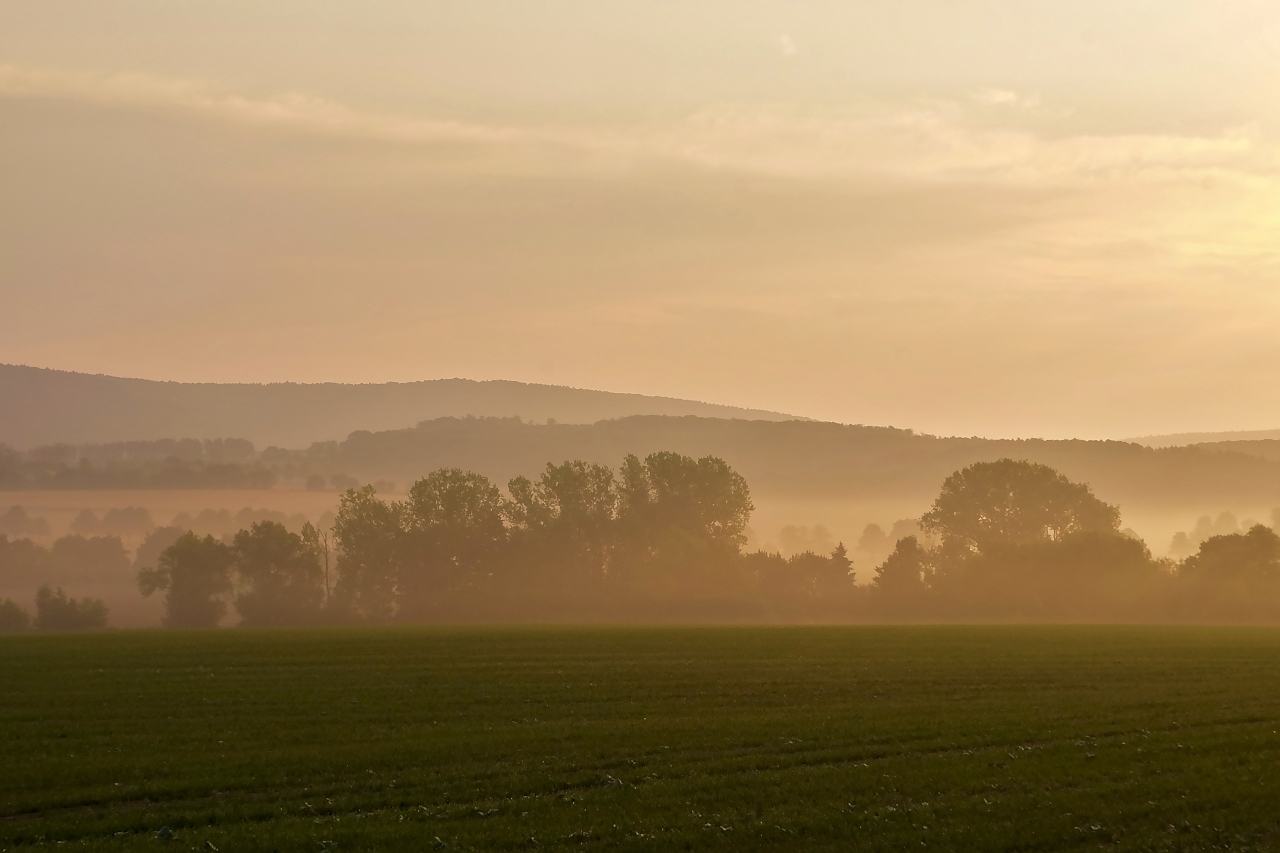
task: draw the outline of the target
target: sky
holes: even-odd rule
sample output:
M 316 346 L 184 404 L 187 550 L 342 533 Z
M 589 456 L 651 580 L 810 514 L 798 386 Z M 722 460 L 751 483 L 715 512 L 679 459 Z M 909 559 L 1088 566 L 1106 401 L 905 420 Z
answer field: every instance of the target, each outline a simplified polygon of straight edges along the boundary
M 495 2 L 45 1 L 0 4 L 0 362 L 179 381 L 407 381 L 445 377 L 496 378 L 680 397 L 945 434 L 1100 438 L 1280 426 L 1280 116 L 1280 4 L 1250 0 L 984 0 Z

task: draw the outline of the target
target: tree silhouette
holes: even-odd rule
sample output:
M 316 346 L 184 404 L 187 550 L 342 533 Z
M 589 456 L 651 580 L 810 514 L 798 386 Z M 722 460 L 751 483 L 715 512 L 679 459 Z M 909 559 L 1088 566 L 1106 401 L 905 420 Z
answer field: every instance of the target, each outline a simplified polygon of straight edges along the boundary
M 1264 525 L 1259 524 L 1252 527 L 1247 533 L 1213 536 L 1202 542 L 1198 552 L 1184 561 L 1180 572 L 1189 579 L 1216 581 L 1239 580 L 1271 581 L 1280 579 L 1280 535 Z
M 1005 458 L 995 462 L 976 463 L 948 477 L 930 511 L 921 517 L 921 526 L 927 532 L 940 535 L 944 548 L 979 553 L 999 543 L 1023 543 L 1059 540 L 1076 532 L 1118 532 L 1120 518 L 1118 508 L 1098 500 L 1087 485 L 1074 483 L 1048 466 Z
M 334 537 L 338 547 L 336 567 L 338 577 L 334 592 L 335 613 L 345 613 L 347 617 L 375 621 L 387 621 L 394 615 L 396 606 L 399 557 L 404 532 L 401 520 L 403 513 L 400 506 L 389 504 L 379 499 L 373 487 L 367 485 L 358 489 L 350 489 L 342 495 L 333 528 Z
M 443 595 L 480 585 L 493 567 L 507 536 L 504 520 L 505 505 L 500 491 L 485 476 L 451 468 L 437 470 L 413 484 L 402 510 L 402 521 L 405 531 L 402 540 L 399 581 L 402 594 L 402 606 L 410 617 L 419 617 L 436 609 Z
M 24 631 L 30 628 L 31 622 L 29 614 L 20 605 L 8 598 L 0 600 L 0 633 L 8 633 Z
M 216 626 L 226 611 L 227 603 L 224 597 L 232 590 L 231 570 L 235 557 L 229 547 L 210 536 L 201 539 L 189 531 L 161 553 L 156 569 L 143 568 L 138 574 L 138 584 L 143 595 L 148 596 L 157 591 L 166 591 L 164 624 L 176 628 L 211 628 Z
M 236 534 L 231 547 L 234 556 L 236 573 L 241 589 L 234 603 L 245 626 L 270 626 L 308 624 L 319 620 L 324 597 L 322 570 L 315 552 L 305 544 L 300 536 L 289 531 L 280 523 L 264 520 Z
M 511 497 L 507 510 L 513 544 L 528 564 L 549 580 L 557 578 L 574 585 L 591 584 L 602 580 L 607 571 L 612 543 L 612 528 L 618 507 L 618 494 L 614 473 L 606 466 L 578 461 L 568 461 L 557 466 L 549 463 L 536 483 L 522 476 L 511 480 L 508 489 Z
M 877 591 L 899 597 L 920 595 L 926 590 L 925 577 L 929 567 L 929 555 L 915 536 L 909 536 L 897 541 L 891 554 L 877 569 L 873 584 Z
M 38 590 L 36 597 L 36 609 L 35 628 L 44 630 L 73 631 L 106 628 L 109 611 L 101 600 L 86 598 L 79 600 L 68 598 L 61 588 L 55 590 L 46 584 Z

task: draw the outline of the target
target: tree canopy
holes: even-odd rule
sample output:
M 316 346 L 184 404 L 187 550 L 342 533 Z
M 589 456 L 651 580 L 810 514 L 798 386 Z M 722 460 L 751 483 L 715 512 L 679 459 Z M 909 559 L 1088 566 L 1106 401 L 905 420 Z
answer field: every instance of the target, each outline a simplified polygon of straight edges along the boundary
M 1048 466 L 1006 458 L 993 462 L 975 463 L 949 476 L 929 511 L 921 517 L 921 526 L 927 532 L 939 536 L 945 546 L 979 553 L 999 544 L 1059 541 L 1076 532 L 1119 532 L 1120 509 L 1096 498 L 1087 484 L 1074 483 Z

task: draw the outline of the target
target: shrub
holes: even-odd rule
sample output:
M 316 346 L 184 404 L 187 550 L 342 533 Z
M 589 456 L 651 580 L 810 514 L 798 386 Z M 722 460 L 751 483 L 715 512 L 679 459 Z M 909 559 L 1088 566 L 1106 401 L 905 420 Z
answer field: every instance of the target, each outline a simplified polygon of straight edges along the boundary
M 36 597 L 36 610 L 35 627 L 42 630 L 80 630 L 105 628 L 107 624 L 107 608 L 101 600 L 86 598 L 79 600 L 68 598 L 61 588 L 54 590 L 47 585 L 40 588 Z

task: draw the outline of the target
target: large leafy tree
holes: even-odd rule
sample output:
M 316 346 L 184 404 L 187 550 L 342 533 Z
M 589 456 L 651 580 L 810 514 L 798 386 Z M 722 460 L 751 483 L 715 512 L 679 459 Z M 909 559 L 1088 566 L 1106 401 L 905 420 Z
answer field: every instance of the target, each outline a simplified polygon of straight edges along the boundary
M 226 611 L 227 603 L 225 597 L 232 589 L 231 571 L 235 556 L 229 547 L 210 536 L 202 539 L 188 531 L 160 554 L 157 568 L 144 568 L 139 572 L 138 581 L 142 595 L 148 596 L 157 591 L 165 591 L 165 625 L 177 628 L 211 628 L 216 626 Z
M 697 460 L 670 451 L 651 454 L 642 461 L 632 454 L 625 458 L 621 471 L 619 520 L 620 534 L 631 560 L 656 560 L 664 563 L 714 560 L 737 556 L 746 540 L 745 529 L 754 508 L 746 480 L 721 459 L 709 456 Z
M 333 596 L 336 609 L 350 617 L 375 621 L 386 621 L 394 615 L 396 606 L 399 557 L 404 532 L 401 506 L 380 500 L 373 486 L 366 486 L 343 493 L 332 530 L 339 550 L 336 563 L 337 581 Z
M 505 505 L 499 489 L 485 476 L 453 468 L 436 470 L 413 484 L 402 510 L 405 533 L 401 557 L 400 580 L 402 603 L 410 617 L 424 616 L 439 604 L 442 595 L 479 585 L 496 566 L 496 562 L 506 538 Z
M 315 551 L 308 547 L 299 535 L 291 532 L 278 522 L 263 521 L 237 533 L 232 544 L 236 569 L 241 590 L 234 603 L 244 625 L 267 626 L 306 624 L 318 621 L 324 597 L 322 569 Z
M 612 537 L 612 527 L 619 503 L 616 481 L 613 471 L 602 465 L 580 461 L 567 461 L 557 466 L 549 463 L 537 481 L 519 476 L 508 483 L 511 499 L 507 509 L 513 540 L 525 557 L 540 573 L 563 578 L 574 584 L 589 583 L 601 579 L 607 571 Z
M 1087 485 L 1074 483 L 1048 466 L 1005 458 L 994 462 L 976 463 L 948 477 L 932 507 L 921 519 L 921 526 L 926 532 L 940 536 L 945 548 L 980 553 L 1002 545 L 1062 540 L 1072 534 L 1086 532 L 1115 533 L 1119 528 L 1119 508 L 1097 499 Z

